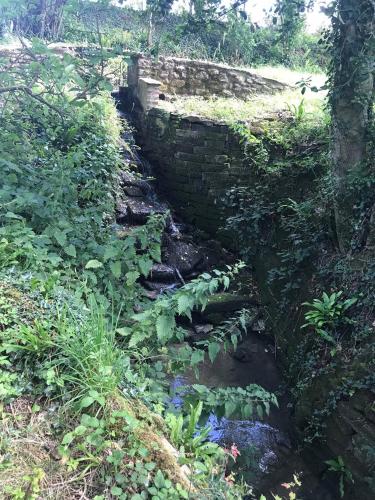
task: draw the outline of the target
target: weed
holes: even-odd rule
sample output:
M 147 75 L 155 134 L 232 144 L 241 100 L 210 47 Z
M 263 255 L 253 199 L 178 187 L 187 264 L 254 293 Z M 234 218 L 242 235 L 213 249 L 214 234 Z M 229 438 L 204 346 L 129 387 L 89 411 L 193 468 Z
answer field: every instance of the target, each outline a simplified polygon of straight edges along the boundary
M 332 459 L 325 462 L 328 466 L 328 471 L 333 472 L 339 476 L 339 489 L 340 497 L 343 498 L 345 493 L 345 483 L 354 483 L 353 476 L 351 472 L 347 467 L 344 462 L 341 456 L 338 456 L 337 459 Z
M 301 327 L 303 328 L 312 327 L 321 338 L 334 345 L 335 345 L 341 336 L 339 330 L 340 325 L 353 324 L 353 320 L 348 317 L 346 313 L 358 300 L 357 298 L 343 299 L 341 297 L 344 292 L 340 291 L 329 295 L 324 291 L 322 295 L 322 299 L 314 299 L 312 303 L 305 302 L 303 305 L 310 307 L 309 311 L 305 315 L 306 323 Z

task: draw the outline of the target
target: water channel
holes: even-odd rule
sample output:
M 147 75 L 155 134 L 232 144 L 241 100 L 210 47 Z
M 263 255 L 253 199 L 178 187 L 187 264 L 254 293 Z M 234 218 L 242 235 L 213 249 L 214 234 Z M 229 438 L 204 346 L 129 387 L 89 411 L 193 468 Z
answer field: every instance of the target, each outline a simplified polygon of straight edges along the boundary
M 301 452 L 295 435 L 287 386 L 277 363 L 277 354 L 272 337 L 265 332 L 264 322 L 257 320 L 235 352 L 220 352 L 213 364 L 208 360 L 200 365 L 198 382 L 193 372 L 189 372 L 174 381 L 173 387 L 197 383 L 212 387 L 245 387 L 251 384 L 256 384 L 277 395 L 279 406 L 271 408 L 270 414 L 262 420 L 241 420 L 221 418 L 212 413 L 207 421 L 211 427 L 210 440 L 226 447 L 236 444 L 241 453 L 235 470 L 250 484 L 254 485 L 255 499 L 264 494 L 268 500 L 273 498 L 272 493 L 288 499 L 288 492 L 282 484 L 292 481 L 294 474 L 298 474 L 302 482 L 297 498 L 305 500 L 335 500 L 335 488 L 327 482 L 325 478 L 316 476 Z M 122 193 L 117 210 L 117 223 L 119 228 L 126 231 L 127 228 L 144 224 L 152 213 L 169 213 L 162 243 L 162 263 L 154 265 L 151 274 L 143 283 L 151 300 L 180 286 L 204 271 L 208 271 L 234 261 L 237 257 L 221 247 L 219 243 L 207 237 L 202 237 L 202 233 L 175 217 L 168 203 L 159 196 L 154 184 L 152 167 L 135 144 L 131 130 L 125 126 L 123 139 L 132 148 L 124 147 L 124 161 L 127 168 L 121 174 Z M 208 335 L 213 325 L 205 318 L 198 316 L 189 327 L 193 337 L 204 332 Z M 235 301 L 224 315 L 230 316 L 238 306 Z M 130 122 L 131 117 L 119 111 L 120 115 L 126 122 Z

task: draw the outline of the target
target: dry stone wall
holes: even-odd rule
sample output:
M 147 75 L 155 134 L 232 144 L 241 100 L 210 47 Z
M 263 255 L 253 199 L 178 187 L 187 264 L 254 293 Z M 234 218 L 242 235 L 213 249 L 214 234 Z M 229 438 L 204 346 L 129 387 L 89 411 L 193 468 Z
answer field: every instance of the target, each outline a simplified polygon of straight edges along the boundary
M 262 77 L 248 70 L 232 68 L 228 66 L 205 61 L 193 60 L 160 56 L 158 59 L 147 58 L 142 55 L 132 55 L 128 70 L 128 86 L 137 88 L 139 79 L 149 77 L 159 80 L 161 84 L 161 91 L 165 93 L 180 95 L 237 97 L 243 99 L 255 93 L 275 93 L 284 90 L 288 86 L 280 82 Z

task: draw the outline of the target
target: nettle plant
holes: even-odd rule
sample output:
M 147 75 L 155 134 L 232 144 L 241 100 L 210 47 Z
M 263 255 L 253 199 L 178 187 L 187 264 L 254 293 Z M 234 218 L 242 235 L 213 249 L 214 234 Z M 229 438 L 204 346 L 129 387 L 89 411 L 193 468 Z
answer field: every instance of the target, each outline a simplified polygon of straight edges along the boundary
M 124 237 L 117 235 L 112 226 L 114 214 L 118 168 L 121 162 L 120 149 L 120 125 L 113 102 L 106 91 L 110 90 L 110 85 L 90 61 L 79 60 L 67 54 L 59 57 L 39 41 L 34 41 L 31 47 L 20 52 L 19 61 L 4 61 L 5 70 L 0 71 L 0 96 L 2 104 L 0 139 L 0 163 L 3 174 L 0 183 L 0 264 L 2 268 L 17 265 L 45 275 L 56 271 L 60 274 L 59 281 L 71 285 L 77 277 L 86 283 L 86 288 L 108 306 L 105 295 L 119 303 L 125 295 L 137 294 L 137 279 L 148 274 L 153 262 L 160 260 L 160 242 L 165 218 L 153 216 L 144 227 L 135 229 Z

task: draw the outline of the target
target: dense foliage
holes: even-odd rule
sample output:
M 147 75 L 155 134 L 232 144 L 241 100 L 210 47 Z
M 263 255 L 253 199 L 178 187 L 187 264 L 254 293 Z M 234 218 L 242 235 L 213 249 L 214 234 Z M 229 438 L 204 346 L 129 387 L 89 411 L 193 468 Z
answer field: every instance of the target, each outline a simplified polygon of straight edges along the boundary
M 144 498 L 151 494 L 160 498 L 187 498 L 189 489 L 199 490 L 199 497 L 216 498 L 227 488 L 225 479 L 227 464 L 232 458 L 218 446 L 207 442 L 207 431 L 195 437 L 199 417 L 220 406 L 224 414 L 235 415 L 245 410 L 247 416 L 267 413 L 277 399 L 254 384 L 243 390 L 207 392 L 204 405 L 201 386 L 191 393 L 190 405 L 179 410 L 177 430 L 170 421 L 171 431 L 160 417 L 176 411 L 169 397 L 170 378 L 190 367 L 197 369 L 207 353 L 213 362 L 223 345 L 237 344 L 238 338 L 246 329 L 246 312 L 232 320 L 238 326 L 228 339 L 224 330 L 214 331 L 211 339 L 198 345 L 184 343 L 188 331 L 175 321 L 178 316 L 190 318 L 193 310 L 204 308 L 210 295 L 227 288 L 243 264 L 197 277 L 176 292 L 150 302 L 138 280 L 139 276 L 148 276 L 153 262 L 160 262 L 160 246 L 165 217 L 154 215 L 147 223 L 121 234 L 114 222 L 115 202 L 118 191 L 122 149 L 130 147 L 121 138 L 121 126 L 108 92 L 111 87 L 103 75 L 104 60 L 57 55 L 40 41 L 2 60 L 1 83 L 1 159 L 2 177 L 0 187 L 1 345 L 0 394 L 4 407 L 3 431 L 8 438 L 1 446 L 7 458 L 0 471 L 3 491 L 8 498 L 28 498 L 29 490 L 35 499 L 41 491 L 55 498 L 68 498 L 84 486 L 94 498 L 121 497 Z M 18 424 L 8 422 L 14 407 L 30 400 L 36 414 L 56 430 L 48 431 L 62 461 L 58 473 L 65 478 L 55 488 L 54 473 L 35 456 L 29 464 L 31 449 L 21 450 L 11 441 Z M 188 477 L 165 442 L 170 432 L 182 460 L 194 473 L 194 482 Z M 246 487 L 239 484 L 231 488 L 230 497 L 240 498 Z M 194 428 L 187 435 L 183 429 L 185 419 L 193 418 Z M 195 401 L 202 398 L 198 413 Z M 42 426 L 37 431 L 46 440 Z M 75 470 L 79 478 L 70 477 Z
M 206 339 L 191 343 L 188 328 L 194 314 L 205 309 L 211 295 L 228 289 L 244 267 L 243 262 L 199 275 L 176 290 L 151 298 L 140 284 L 160 260 L 166 216 L 152 215 L 145 225 L 119 230 L 114 213 L 120 190 L 119 170 L 124 167 L 122 153 L 133 154 L 122 133 L 129 125 L 117 117 L 107 76 L 112 71 L 116 54 L 126 50 L 210 59 L 238 65 L 282 64 L 311 70 L 328 68 L 329 106 L 316 116 L 306 111 L 305 100 L 311 80 L 300 81 L 304 96 L 286 112 L 266 117 L 260 129 L 231 116 L 231 129 L 243 149 L 251 183 L 229 188 L 225 201 L 231 213 L 226 225 L 238 243 L 238 253 L 256 278 L 270 330 L 275 340 L 275 353 L 280 353 L 288 380 L 301 444 L 324 443 L 335 412 L 355 399 L 367 419 L 373 418 L 374 362 L 374 221 L 373 122 L 374 6 L 371 0 L 338 0 L 331 5 L 332 29 L 324 34 L 323 43 L 304 31 L 304 12 L 310 2 L 302 0 L 276 0 L 272 19 L 265 28 L 254 25 L 244 14 L 242 1 L 224 9 L 220 1 L 192 1 L 189 13 L 171 14 L 172 1 L 149 0 L 144 12 L 113 5 L 108 1 L 54 0 L 2 0 L 0 7 L 3 42 L 17 39 L 21 48 L 1 53 L 0 66 L 0 479 L 3 497 L 13 499 L 39 498 L 208 498 L 244 498 L 252 489 L 230 473 L 239 452 L 234 444 L 228 451 L 209 441 L 209 428 L 200 426 L 210 412 L 230 418 L 260 419 L 279 403 L 274 395 L 254 384 L 241 388 L 210 388 L 198 383 L 181 389 L 183 400 L 178 408 L 171 401 L 171 380 L 190 369 L 198 375 L 201 362 L 214 362 L 221 350 L 235 348 L 247 329 L 250 314 L 245 309 L 212 330 Z M 337 458 L 324 455 L 327 472 L 336 473 L 339 495 L 343 497 L 354 480 L 373 488 L 374 452 L 367 441 L 356 443 L 356 452 L 370 473 L 363 478 L 348 466 L 352 458 L 345 448 Z M 80 56 L 47 48 L 50 41 L 96 45 L 96 51 L 79 51 Z M 292 499 L 298 478 L 286 486 Z
M 98 43 L 98 34 L 103 45 L 135 51 L 150 51 L 153 55 L 161 54 L 214 60 L 237 65 L 256 65 L 271 64 L 316 70 L 326 65 L 326 56 L 319 42 L 319 35 L 309 35 L 303 29 L 303 20 L 299 15 L 301 8 L 293 7 L 291 12 L 280 1 L 267 26 L 261 27 L 252 23 L 251 18 L 243 15 L 242 2 L 237 2 L 237 8 L 224 9 L 219 2 L 197 2 L 192 13 L 170 14 L 170 2 L 165 5 L 161 2 L 150 3 L 145 11 L 134 10 L 127 7 L 117 7 L 105 2 L 91 2 L 72 0 L 62 2 L 55 0 L 50 3 L 55 6 L 45 17 L 41 13 L 41 2 L 35 1 L 32 11 L 27 2 L 21 1 L 19 7 L 11 2 L 3 7 L 4 17 L 10 19 L 13 30 L 47 37 L 52 40 L 91 43 Z M 150 37 L 150 8 L 153 13 L 152 28 L 152 41 Z M 58 25 L 54 20 L 57 15 Z M 44 18 L 43 26 L 39 25 Z

